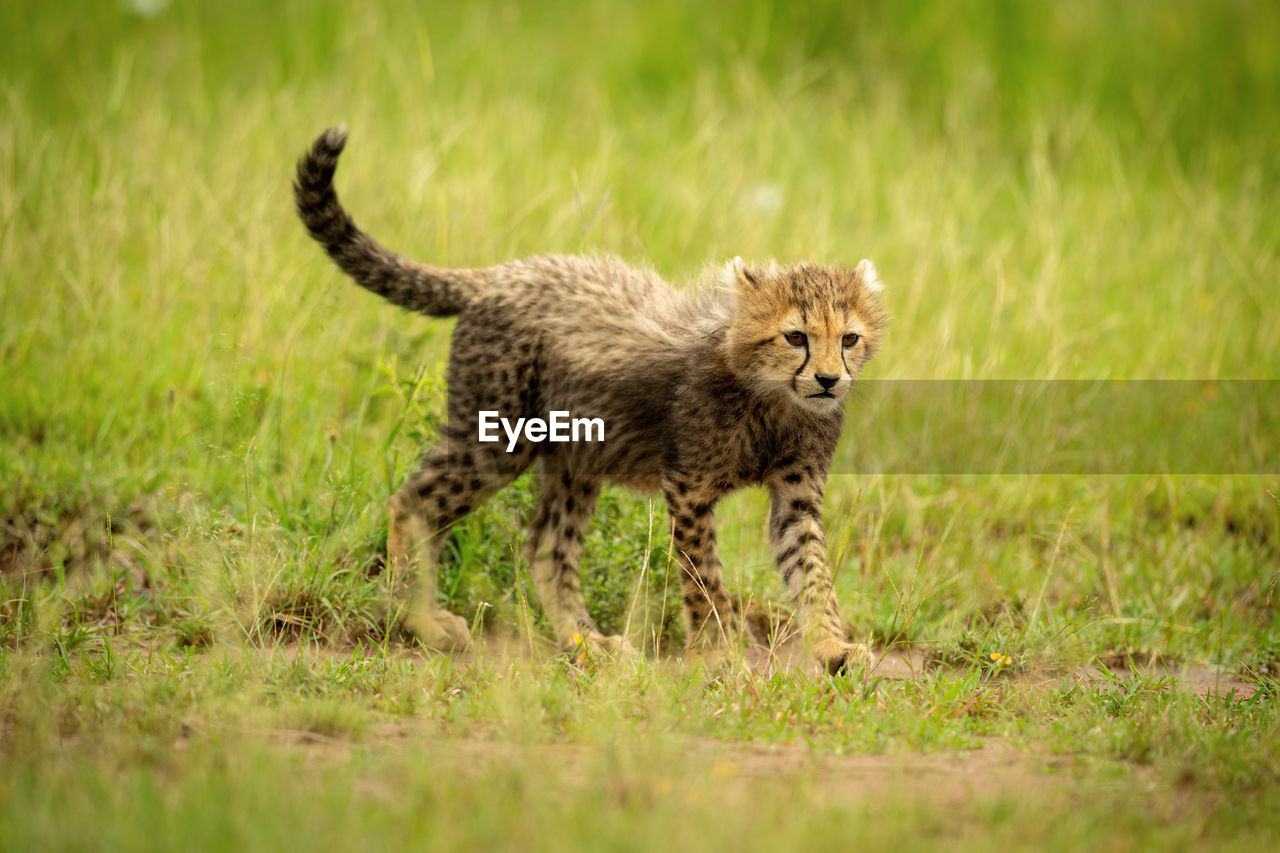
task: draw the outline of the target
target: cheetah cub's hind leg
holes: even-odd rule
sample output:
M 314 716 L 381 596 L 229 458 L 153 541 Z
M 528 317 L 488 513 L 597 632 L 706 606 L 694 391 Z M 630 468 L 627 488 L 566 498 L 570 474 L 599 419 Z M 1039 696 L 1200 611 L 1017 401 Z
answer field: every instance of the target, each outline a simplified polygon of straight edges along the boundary
M 545 459 L 539 474 L 540 500 L 523 549 L 539 598 L 552 625 L 559 646 L 576 657 L 586 654 L 588 644 L 616 656 L 633 654 L 632 650 L 622 635 L 604 635 L 588 614 L 581 587 L 579 564 L 583 534 L 594 513 L 599 493 L 599 482 L 593 478 L 575 475 Z
M 427 455 L 419 470 L 390 501 L 390 523 L 388 535 L 388 562 L 394 584 L 405 578 L 411 580 L 412 590 L 405 608 L 403 625 L 427 647 L 443 651 L 459 650 L 467 646 L 470 639 L 468 625 L 463 618 L 442 608 L 438 601 L 438 563 L 448 528 L 471 512 L 480 502 L 513 480 L 527 464 L 527 457 L 503 460 L 471 447 L 447 445 Z
M 717 548 L 714 520 L 715 493 L 699 489 L 699 484 L 669 475 L 662 486 L 671 521 L 673 551 L 679 566 L 688 631 L 686 652 L 693 658 L 716 664 L 732 662 L 743 634 L 741 619 L 725 586 Z

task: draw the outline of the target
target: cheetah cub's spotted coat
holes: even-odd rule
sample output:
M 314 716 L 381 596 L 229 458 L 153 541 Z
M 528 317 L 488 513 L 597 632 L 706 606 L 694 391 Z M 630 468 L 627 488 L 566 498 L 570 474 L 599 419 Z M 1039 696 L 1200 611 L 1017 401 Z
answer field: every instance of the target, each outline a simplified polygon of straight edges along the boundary
M 823 489 L 842 423 L 842 401 L 863 365 L 877 350 L 885 323 L 875 270 L 865 259 L 852 270 L 811 265 L 751 267 L 736 259 L 726 266 L 719 283 L 694 297 L 675 291 L 650 271 L 634 269 L 613 258 L 539 256 L 476 269 L 443 269 L 414 261 L 388 250 L 359 230 L 340 204 L 331 182 L 347 133 L 340 126 L 323 133 L 299 162 L 295 190 L 298 212 L 311 234 L 355 282 L 399 306 L 434 316 L 458 315 L 448 370 L 448 421 L 440 441 L 390 503 L 389 564 L 397 571 L 416 568 L 416 586 L 405 623 L 431 648 L 459 648 L 469 641 L 466 622 L 437 604 L 436 569 L 445 530 L 537 460 L 541 495 L 525 547 L 538 595 L 562 645 L 578 634 L 604 647 L 621 648 L 621 638 L 602 636 L 584 606 L 578 567 L 581 540 L 604 481 L 661 492 L 667 500 L 692 646 L 717 648 L 736 634 L 734 607 L 723 582 L 713 522 L 716 500 L 737 487 L 763 483 L 771 493 L 770 537 L 779 570 L 798 607 L 798 620 L 811 653 L 832 672 L 867 659 L 868 651 L 845 637 L 824 552 Z M 496 411 L 509 419 L 545 417 L 553 410 L 604 420 L 605 441 L 593 443 L 482 443 L 477 440 L 480 411 Z

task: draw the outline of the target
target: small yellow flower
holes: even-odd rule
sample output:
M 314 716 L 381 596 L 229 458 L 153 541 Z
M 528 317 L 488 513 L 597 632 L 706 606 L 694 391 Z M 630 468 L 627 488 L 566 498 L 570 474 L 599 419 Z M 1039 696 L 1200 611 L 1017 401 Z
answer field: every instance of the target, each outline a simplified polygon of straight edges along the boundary
M 571 641 L 575 647 L 580 647 L 584 644 L 584 639 L 581 633 L 576 633 L 572 636 Z
M 1012 657 L 999 651 L 989 653 L 989 658 L 996 666 L 1001 667 L 1006 666 L 1012 663 Z

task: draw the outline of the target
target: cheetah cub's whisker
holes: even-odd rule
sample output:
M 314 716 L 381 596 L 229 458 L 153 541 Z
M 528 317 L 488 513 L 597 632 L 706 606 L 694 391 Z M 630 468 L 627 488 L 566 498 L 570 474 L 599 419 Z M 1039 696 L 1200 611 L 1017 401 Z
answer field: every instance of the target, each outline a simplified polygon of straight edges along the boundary
M 535 256 L 484 268 L 448 269 L 417 262 L 387 249 L 357 228 L 336 197 L 332 177 L 348 135 L 341 125 L 322 134 L 298 164 L 294 195 L 302 221 L 339 267 L 360 285 L 399 306 L 433 316 L 458 315 L 448 370 L 448 422 L 437 445 L 391 501 L 387 560 L 395 573 L 414 568 L 416 580 L 405 623 L 428 647 L 459 648 L 469 643 L 467 623 L 438 604 L 436 568 L 446 529 L 537 461 L 540 499 L 524 546 L 539 597 L 564 648 L 586 641 L 617 650 L 624 640 L 602 635 L 585 608 L 578 569 L 581 541 L 604 481 L 661 492 L 668 503 L 673 550 L 679 564 L 691 647 L 716 650 L 740 631 L 717 554 L 713 512 L 718 498 L 742 486 L 764 484 L 772 498 L 769 532 L 777 565 L 797 608 L 799 626 L 813 655 L 833 673 L 869 658 L 867 648 L 847 641 L 826 562 L 822 511 L 825 480 L 842 425 L 842 404 L 855 377 L 880 344 L 887 319 L 877 296 L 882 287 L 870 260 L 848 269 L 810 264 L 750 266 L 737 257 L 693 295 L 674 290 L 648 269 L 635 269 L 612 257 Z M 492 441 L 496 412 L 515 423 L 557 412 L 600 425 L 602 441 L 532 441 L 527 433 Z

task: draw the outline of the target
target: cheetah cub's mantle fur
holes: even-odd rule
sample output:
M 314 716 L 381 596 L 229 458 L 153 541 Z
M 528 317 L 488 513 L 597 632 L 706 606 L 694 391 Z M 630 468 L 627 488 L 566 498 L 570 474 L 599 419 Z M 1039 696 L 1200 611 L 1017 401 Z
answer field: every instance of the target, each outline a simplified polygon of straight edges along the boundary
M 779 570 L 794 601 L 807 648 L 832 672 L 868 659 L 867 649 L 846 640 L 826 562 L 822 511 L 825 480 L 842 425 L 842 403 L 854 379 L 880 343 L 886 319 L 876 294 L 882 289 L 870 260 L 851 270 L 813 265 L 751 267 L 734 258 L 716 284 L 694 297 L 674 290 L 653 273 L 608 257 L 535 256 L 486 268 L 448 269 L 422 264 L 390 251 L 359 230 L 340 204 L 331 181 L 348 135 L 342 126 L 325 131 L 298 164 L 295 193 L 299 214 L 311 234 L 358 284 L 399 306 L 434 316 L 458 315 L 448 369 L 448 421 L 438 444 L 390 502 L 388 561 L 394 571 L 416 568 L 416 582 L 405 623 L 428 647 L 461 648 L 469 642 L 467 624 L 437 603 L 436 568 L 446 529 L 537 461 L 541 497 L 524 547 L 537 591 L 560 643 L 569 646 L 577 635 L 608 648 L 623 648 L 622 638 L 602 636 L 583 603 L 578 565 L 582 537 L 604 481 L 661 492 L 668 504 L 674 553 L 680 566 L 691 646 L 716 649 L 734 636 L 736 619 L 715 547 L 714 510 L 718 498 L 743 485 L 764 484 L 771 494 L 770 537 Z M 557 410 L 605 421 L 605 441 L 589 443 L 484 443 L 477 441 L 480 411 L 533 419 Z

